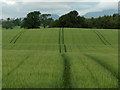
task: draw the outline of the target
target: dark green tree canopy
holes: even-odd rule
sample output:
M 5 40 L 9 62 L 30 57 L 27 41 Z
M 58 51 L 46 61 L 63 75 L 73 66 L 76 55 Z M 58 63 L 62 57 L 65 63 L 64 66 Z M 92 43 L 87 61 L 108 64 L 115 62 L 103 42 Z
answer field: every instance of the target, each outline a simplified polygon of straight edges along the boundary
M 52 15 L 51 14 L 42 14 L 40 17 L 41 24 L 42 24 L 45 29 L 46 27 L 49 23 L 50 19 L 47 17 Z
M 54 21 L 54 22 L 52 26 L 53 27 L 62 27 L 77 28 L 93 28 L 108 29 L 119 29 L 120 27 L 120 21 L 119 23 L 120 16 L 119 14 L 115 14 L 112 16 L 106 15 L 101 17 L 95 18 L 94 17 L 90 18 L 86 18 L 83 16 L 78 15 L 78 12 L 74 10 L 75 11 L 72 11 L 66 14 L 61 16 L 58 20 Z
M 4 21 L 2 24 L 2 28 L 9 29 L 13 29 L 15 25 L 14 24 L 12 21 Z
M 13 20 L 14 25 L 16 26 L 20 26 L 21 24 L 21 18 L 16 18 L 18 19 Z
M 108 15 L 100 16 L 97 18 L 91 17 L 93 18 L 85 18 L 84 16 L 80 16 L 78 12 L 74 10 L 75 11 L 72 11 L 66 14 L 61 16 L 59 19 L 55 20 L 54 20 L 51 18 L 48 17 L 52 15 L 50 14 L 42 14 L 38 11 L 34 11 L 27 14 L 26 19 L 25 17 L 23 21 L 19 18 L 15 19 L 7 18 L 7 20 L 5 21 L 1 21 L 0 24 L 2 23 L 3 25 L 2 27 L 7 29 L 10 28 L 12 29 L 14 26 L 22 26 L 20 27 L 29 29 L 34 28 L 40 28 L 40 26 L 41 24 L 44 28 L 49 27 L 60 27 L 77 28 L 90 28 L 107 29 L 120 29 L 120 14 L 116 13 L 118 14 Z
M 21 25 L 22 28 L 29 28 L 27 29 L 34 28 L 39 28 L 40 24 L 40 14 L 42 14 L 38 11 L 36 11 L 28 13 L 26 19 L 25 17 Z
M 79 27 L 83 27 L 85 25 L 83 25 L 85 21 L 85 18 L 84 17 L 80 17 L 78 14 L 78 12 L 74 10 L 75 11 L 72 11 L 60 17 L 58 21 L 55 22 L 60 25 L 56 25 L 58 26 L 63 27 L 68 27 L 72 28 L 75 27 L 75 28 Z

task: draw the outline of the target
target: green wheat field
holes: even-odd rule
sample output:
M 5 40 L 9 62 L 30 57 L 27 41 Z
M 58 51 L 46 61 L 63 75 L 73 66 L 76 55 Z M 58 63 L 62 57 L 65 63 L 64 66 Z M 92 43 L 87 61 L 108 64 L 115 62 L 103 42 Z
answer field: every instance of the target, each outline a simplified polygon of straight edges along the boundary
M 93 29 L 71 28 L 47 28 L 45 29 L 34 29 L 26 30 L 28 29 L 23 29 L 17 30 L 19 29 L 7 30 L 2 30 L 2 50 L 3 55 L 2 60 L 2 87 L 5 88 L 118 88 L 118 30 L 114 29 Z

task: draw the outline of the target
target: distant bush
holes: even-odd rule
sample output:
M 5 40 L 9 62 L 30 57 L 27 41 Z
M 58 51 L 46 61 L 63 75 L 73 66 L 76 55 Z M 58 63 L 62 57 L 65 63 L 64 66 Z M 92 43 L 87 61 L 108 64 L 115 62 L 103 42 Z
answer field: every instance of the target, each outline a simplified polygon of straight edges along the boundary
M 11 21 L 13 22 L 15 26 L 20 26 L 21 24 L 21 18 L 18 18 Z
M 15 25 L 14 24 L 12 21 L 6 21 L 2 22 L 2 28 L 9 29 L 13 29 Z
M 0 25 L 2 25 L 2 21 L 0 21 Z

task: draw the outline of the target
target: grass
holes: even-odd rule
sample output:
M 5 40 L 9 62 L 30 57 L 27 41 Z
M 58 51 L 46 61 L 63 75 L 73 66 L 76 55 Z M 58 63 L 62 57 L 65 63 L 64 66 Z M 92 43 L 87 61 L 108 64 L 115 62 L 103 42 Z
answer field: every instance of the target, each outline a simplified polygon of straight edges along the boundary
M 53 88 L 58 87 L 62 87 L 62 83 L 63 65 L 63 61 L 61 59 L 60 55 L 58 55 L 54 56 L 54 54 L 43 52 L 43 53 L 31 51 L 32 52 L 27 51 L 23 50 L 25 51 L 15 51 L 11 52 L 11 51 L 7 53 L 5 52 L 3 52 L 7 54 L 5 55 L 9 57 L 9 59 L 4 58 L 2 59 L 7 60 L 6 62 L 12 61 L 8 64 L 3 61 L 4 65 L 3 66 L 3 71 L 6 70 L 6 72 L 3 72 L 3 87 L 6 87 L 7 84 L 7 88 L 10 88 L 14 86 L 16 88 L 20 88 L 18 87 L 25 88 L 33 88 L 31 87 L 37 88 L 41 88 L 48 87 Z M 14 65 L 15 63 L 16 62 L 16 65 Z M 15 61 L 17 60 L 17 62 Z M 12 83 L 11 81 L 12 79 Z M 11 53 L 13 54 L 10 54 Z
M 3 88 L 117 88 L 118 86 L 118 31 L 116 30 L 111 29 L 107 30 L 103 29 L 89 29 L 69 28 L 61 29 L 57 28 L 37 29 L 29 29 L 31 30 L 23 29 L 17 29 L 19 28 L 12 30 L 4 30 L 2 31 L 3 39 L 3 44 L 2 42 L 3 48 L 3 66 L 2 64 L 3 71 L 2 76 L 3 74 Z
M 72 55 L 69 53 L 70 54 L 66 54 L 70 57 L 71 75 L 71 80 L 73 88 L 101 88 L 99 87 L 106 88 L 111 88 L 118 87 L 118 82 L 117 78 L 112 75 L 111 72 L 110 72 L 105 68 L 101 65 L 95 61 L 94 61 L 90 58 L 87 57 L 83 55 L 80 55 L 76 53 Z

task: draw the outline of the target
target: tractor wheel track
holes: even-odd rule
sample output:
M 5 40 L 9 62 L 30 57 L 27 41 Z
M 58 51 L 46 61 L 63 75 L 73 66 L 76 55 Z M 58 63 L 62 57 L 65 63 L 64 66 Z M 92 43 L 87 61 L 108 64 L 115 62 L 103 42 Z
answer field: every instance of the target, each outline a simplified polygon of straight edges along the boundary
M 66 46 L 64 42 L 64 29 L 62 27 L 62 43 L 64 47 L 64 51 L 66 54 L 67 51 Z
M 25 31 L 22 31 L 20 32 L 14 36 L 10 42 L 10 43 L 14 43 L 15 45 L 16 42 Z
M 60 41 L 61 41 L 60 37 L 61 39 L 61 29 L 59 29 L 59 52 L 61 53 L 61 42 Z
M 9 76 L 14 72 L 22 65 L 23 65 L 25 61 L 30 57 L 28 56 L 26 57 L 24 58 L 26 59 L 24 59 L 14 68 L 9 72 L 7 74 L 5 77 L 8 78 L 8 76 Z M 6 81 L 4 80 L 6 79 L 2 79 L 2 82 Z
M 68 58 L 65 54 L 62 54 L 61 57 L 63 58 L 64 62 L 64 67 L 63 78 L 63 82 L 64 88 L 72 88 L 70 76 L 70 64 Z
M 99 87 L 99 84 L 97 79 L 93 74 L 87 65 L 86 66 L 84 62 L 81 58 L 81 62 L 86 69 L 89 73 L 90 74 L 92 79 L 95 81 L 97 86 Z
M 102 34 L 98 31 L 96 31 L 100 34 L 98 35 L 102 35 L 101 36 L 107 44 L 111 45 L 111 44 Z
M 105 63 L 100 60 L 90 55 L 85 54 L 85 56 L 86 56 L 100 65 L 108 71 L 115 77 L 118 79 L 119 79 L 119 78 L 115 71 L 114 70 L 110 70 L 112 69 L 108 67 L 111 67 L 105 64 L 103 64 Z
M 104 45 L 107 45 L 103 39 L 101 37 L 95 30 L 94 32 L 98 37 Z
M 17 36 L 23 32 L 21 31 L 15 35 L 10 42 L 11 44 Z
M 26 31 L 23 31 L 23 32 L 19 34 L 19 36 L 15 39 L 14 44 L 15 44 L 20 37 L 22 35 L 24 35 L 22 34 Z

